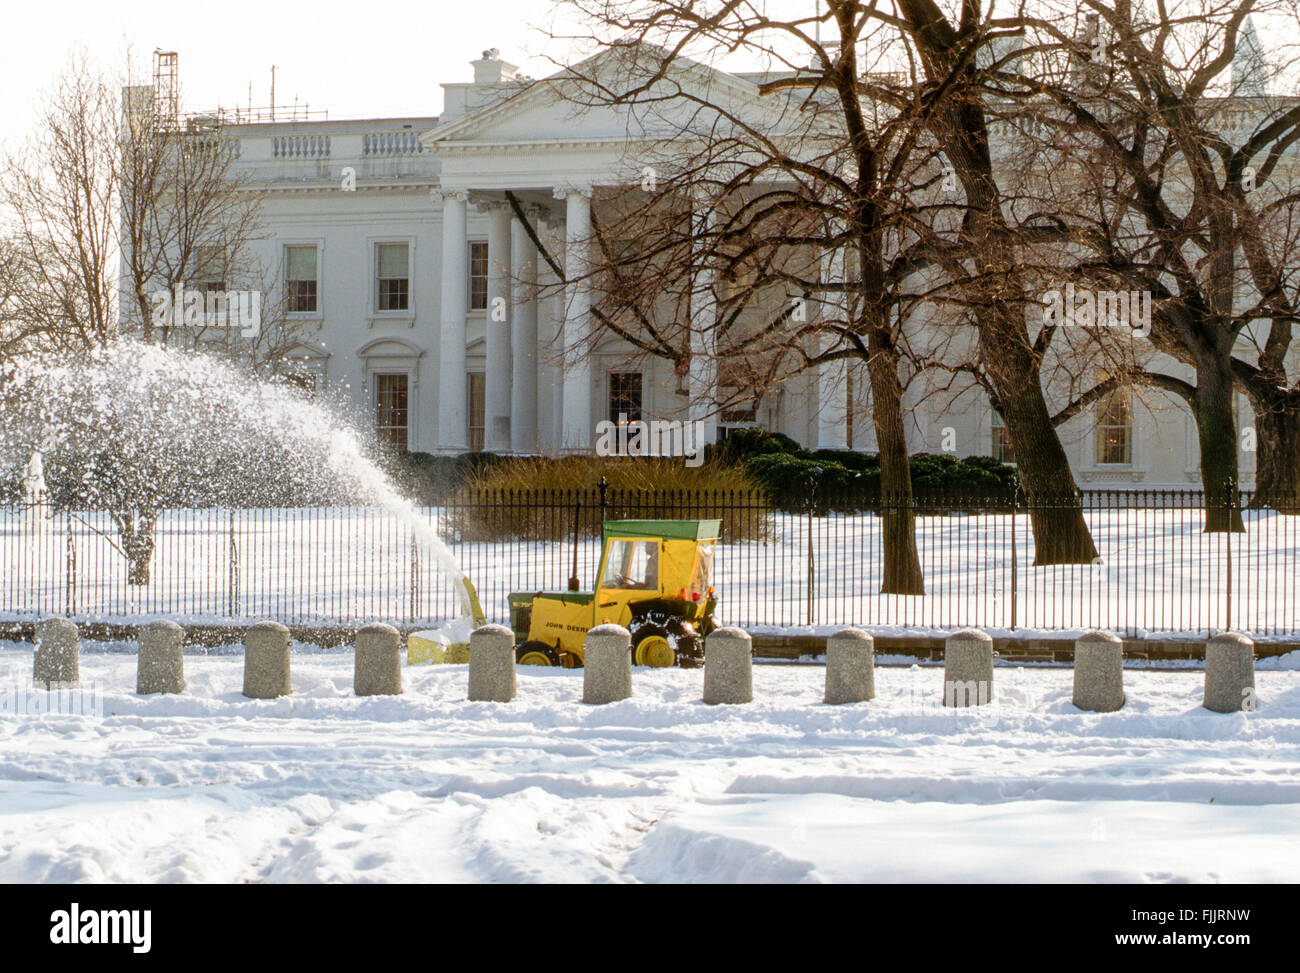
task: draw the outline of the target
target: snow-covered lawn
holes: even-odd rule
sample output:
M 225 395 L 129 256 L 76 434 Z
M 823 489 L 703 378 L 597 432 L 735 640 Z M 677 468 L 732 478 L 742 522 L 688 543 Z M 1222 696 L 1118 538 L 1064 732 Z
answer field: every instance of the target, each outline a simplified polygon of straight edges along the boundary
M 1096 565 L 1036 566 L 1028 517 L 991 514 L 918 517 L 916 542 L 927 584 L 925 596 L 880 595 L 883 561 L 880 519 L 867 513 L 818 517 L 773 513 L 766 542 L 723 543 L 713 564 L 721 619 L 749 629 L 831 631 L 848 624 L 901 631 L 933 631 L 975 626 L 997 632 L 1074 631 L 1105 627 L 1130 635 L 1200 635 L 1230 627 L 1260 637 L 1300 636 L 1300 518 L 1265 510 L 1245 511 L 1246 534 L 1205 534 L 1198 509 L 1141 507 L 1090 510 L 1086 516 L 1101 557 Z M 396 517 L 366 507 L 237 511 L 165 511 L 158 525 L 149 586 L 126 584 L 126 560 L 112 548 L 113 527 L 104 514 L 40 517 L 0 510 L 0 618 L 34 618 L 54 613 L 111 622 L 165 615 L 184 624 L 242 624 L 270 616 L 290 624 L 357 624 L 378 619 L 427 627 L 456 613 L 461 595 Z M 563 588 L 573 570 L 569 542 L 466 542 L 450 539 L 451 554 L 478 589 L 489 621 L 506 621 L 508 592 Z M 589 586 L 597 570 L 599 543 L 589 538 L 579 545 L 578 577 Z M 438 508 L 422 509 L 430 524 L 441 523 Z
M 1070 669 L 999 667 L 992 706 L 957 712 L 937 707 L 942 673 L 933 666 L 878 669 L 876 701 L 843 708 L 820 703 L 823 671 L 819 666 L 758 666 L 753 705 L 713 708 L 700 703 L 702 671 L 635 670 L 635 699 L 603 707 L 583 706 L 581 671 L 520 669 L 518 699 L 512 704 L 468 704 L 465 666 L 409 667 L 402 697 L 359 699 L 352 695 L 352 654 L 294 649 L 292 698 L 253 702 L 240 696 L 242 659 L 238 653 L 187 656 L 187 695 L 143 698 L 134 695 L 135 655 L 88 649 L 82 655 L 82 679 L 102 691 L 104 717 L 0 714 L 0 881 L 960 881 L 1293 881 L 1300 872 L 1300 676 L 1293 657 L 1260 664 L 1258 712 L 1223 716 L 1200 709 L 1201 672 L 1126 670 L 1127 706 L 1113 715 L 1082 714 L 1070 704 Z M 0 642 L 0 669 L 12 687 L 30 678 L 31 646 Z

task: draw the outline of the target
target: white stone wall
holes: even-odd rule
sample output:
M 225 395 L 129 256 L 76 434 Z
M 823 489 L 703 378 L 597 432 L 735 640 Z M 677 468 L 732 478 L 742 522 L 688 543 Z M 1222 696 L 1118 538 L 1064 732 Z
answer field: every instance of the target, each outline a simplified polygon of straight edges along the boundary
M 507 189 L 546 217 L 542 236 L 563 264 L 564 188 L 625 183 L 628 163 L 618 137 L 627 130 L 624 120 L 597 116 L 574 118 L 573 109 L 550 96 L 530 93 L 501 109 L 502 102 L 523 90 L 509 65 L 487 58 L 474 63 L 478 84 L 444 84 L 447 111 L 443 117 L 252 125 L 239 127 L 242 172 L 268 194 L 264 212 L 266 236 L 256 247 L 264 266 L 279 267 L 286 244 L 318 245 L 319 311 L 301 318 L 318 333 L 296 353 L 317 368 L 327 393 L 341 395 L 366 416 L 374 413 L 371 375 L 400 370 L 410 374 L 410 449 L 435 452 L 440 442 L 438 395 L 442 306 L 442 197 L 433 190 L 463 187 L 469 194 L 466 240 L 488 239 L 488 216 L 474 205 L 474 193 L 500 200 Z M 1146 390 L 1135 395 L 1133 463 L 1121 468 L 1097 466 L 1092 409 L 1062 425 L 1061 434 L 1081 486 L 1190 487 L 1198 482 L 1195 429 L 1186 406 L 1164 391 Z M 937 377 L 913 381 L 906 392 L 911 450 L 937 452 L 949 444 L 959 456 L 990 454 L 992 412 L 981 390 L 960 380 L 941 393 Z M 643 373 L 643 412 L 647 417 L 686 418 L 687 401 L 670 362 L 646 359 L 617 340 L 604 340 L 591 355 L 586 382 L 592 422 L 607 418 L 609 372 L 636 369 Z M 562 327 L 563 303 L 558 296 L 539 301 L 536 418 L 540 451 L 555 451 L 559 445 L 560 389 L 556 337 Z M 758 423 L 816 447 L 823 408 L 815 375 L 807 373 L 766 395 L 757 414 Z M 407 242 L 411 249 L 410 310 L 383 314 L 375 308 L 374 250 L 380 242 Z M 865 367 L 854 366 L 853 447 L 868 452 L 876 447 Z M 466 370 L 485 372 L 485 312 L 471 309 L 466 318 Z M 1255 456 L 1242 453 L 1242 485 L 1250 484 Z M 1243 397 L 1238 425 L 1250 426 L 1251 413 Z M 343 188 L 348 169 L 356 175 L 356 191 Z M 932 334 L 948 341 L 941 322 L 931 321 Z M 1053 389 L 1049 394 L 1057 408 L 1069 397 Z M 554 278 L 543 262 L 539 262 L 542 284 Z M 1186 368 L 1170 364 L 1169 373 L 1191 378 Z

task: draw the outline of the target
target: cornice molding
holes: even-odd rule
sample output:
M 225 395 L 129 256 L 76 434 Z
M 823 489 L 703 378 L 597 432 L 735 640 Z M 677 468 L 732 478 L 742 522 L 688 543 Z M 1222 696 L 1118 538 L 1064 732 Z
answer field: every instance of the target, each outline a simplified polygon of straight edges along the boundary
M 285 194 L 306 193 L 336 193 L 345 192 L 349 195 L 361 195 L 423 192 L 437 186 L 435 182 L 428 180 L 410 183 L 358 186 L 355 190 L 343 191 L 335 180 L 310 185 L 292 184 L 244 184 L 236 187 L 236 192 L 251 192 Z

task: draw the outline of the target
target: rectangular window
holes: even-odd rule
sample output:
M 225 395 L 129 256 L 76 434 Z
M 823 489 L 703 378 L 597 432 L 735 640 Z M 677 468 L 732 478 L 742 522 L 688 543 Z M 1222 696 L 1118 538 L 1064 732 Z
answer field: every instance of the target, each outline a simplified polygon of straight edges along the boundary
M 994 411 L 991 416 L 991 457 L 1003 463 L 1014 465 L 1015 461 L 1013 446 L 1004 422 L 1000 414 Z
M 189 286 L 205 292 L 226 291 L 227 262 L 224 248 L 217 246 L 200 246 L 195 248 L 194 265 L 195 269 Z
M 488 305 L 488 243 L 478 241 L 469 243 L 469 310 L 474 311 L 486 310 Z
M 717 362 L 717 382 L 724 405 L 719 413 L 718 440 L 725 440 L 733 429 L 751 427 L 757 424 L 757 416 L 759 377 L 745 362 L 722 360 Z
M 657 541 L 614 540 L 610 542 L 606 563 L 600 586 L 603 589 L 628 589 L 657 590 L 659 584 L 658 571 L 658 560 L 659 546 Z
M 379 311 L 404 311 L 409 309 L 409 286 L 410 282 L 409 255 L 409 246 L 405 244 L 378 244 L 376 253 L 377 273 L 377 305 Z
M 404 451 L 408 450 L 408 375 L 404 373 L 375 375 L 376 417 L 376 430 L 379 441 L 396 450 Z
M 317 308 L 318 273 L 317 268 L 318 257 L 316 245 L 297 245 L 286 247 L 286 284 L 288 311 L 292 313 L 315 312 Z
M 720 411 L 720 422 L 726 425 L 740 427 L 751 426 L 757 421 L 757 409 L 753 407 L 744 408 L 724 409 Z
M 642 374 L 635 373 L 610 373 L 608 389 L 609 420 L 616 423 L 623 421 L 633 422 L 642 420 Z
M 1111 464 L 1126 465 L 1132 463 L 1132 424 L 1131 399 L 1128 390 L 1122 389 L 1113 392 L 1102 401 L 1097 410 L 1096 447 L 1096 460 L 1098 464 Z
M 480 452 L 485 448 L 485 419 L 486 415 L 485 378 L 484 373 L 469 373 L 467 384 L 468 445 L 471 451 Z

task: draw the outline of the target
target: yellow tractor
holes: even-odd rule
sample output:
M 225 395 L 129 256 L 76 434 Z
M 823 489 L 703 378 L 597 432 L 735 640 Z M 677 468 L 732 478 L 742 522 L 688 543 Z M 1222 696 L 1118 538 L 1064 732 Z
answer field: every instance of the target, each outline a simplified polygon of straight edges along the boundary
M 596 625 L 610 623 L 626 626 L 632 634 L 631 651 L 635 665 L 697 667 L 703 659 L 703 639 L 713 627 L 714 597 L 710 574 L 720 529 L 719 520 L 625 520 L 604 522 L 602 551 L 594 590 L 509 594 L 510 623 L 517 641 L 516 658 L 521 665 L 582 666 L 586 633 Z

